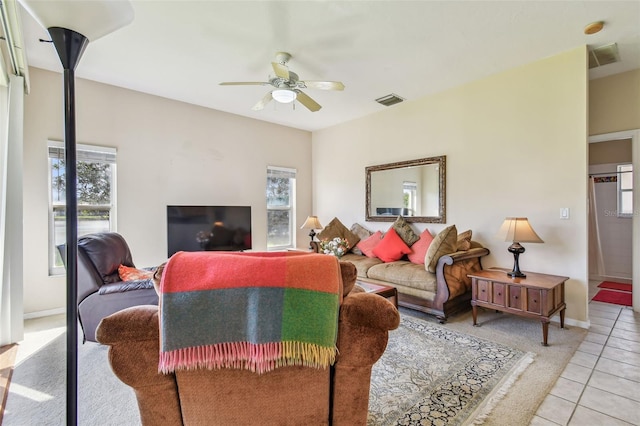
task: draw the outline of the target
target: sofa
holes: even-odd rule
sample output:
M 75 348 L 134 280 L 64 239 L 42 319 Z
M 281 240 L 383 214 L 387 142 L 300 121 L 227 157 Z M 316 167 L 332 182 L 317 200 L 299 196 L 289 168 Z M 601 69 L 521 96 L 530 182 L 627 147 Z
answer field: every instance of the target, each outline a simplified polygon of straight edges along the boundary
M 98 342 L 109 346 L 109 361 L 114 372 L 120 380 L 134 389 L 143 425 L 180 425 L 184 424 L 207 425 L 273 424 L 282 425 L 366 425 L 367 420 L 371 369 L 386 349 L 389 331 L 398 327 L 400 321 L 398 312 L 394 305 L 383 297 L 355 289 L 356 271 L 354 264 L 340 261 L 338 274 L 344 296 L 339 307 L 336 345 L 338 350 L 335 362 L 330 368 L 315 368 L 298 365 L 279 367 L 261 374 L 237 368 L 183 369 L 165 374 L 158 372 L 160 356 L 159 310 L 157 306 L 141 306 L 129 308 L 104 318 L 97 329 Z M 318 270 L 314 278 L 325 276 L 333 271 Z M 163 275 L 159 268 L 155 278 Z
M 136 269 L 128 244 L 120 234 L 113 232 L 86 234 L 78 239 L 77 284 L 77 295 L 78 317 L 83 333 L 83 341 L 96 341 L 95 331 L 100 321 L 105 317 L 122 309 L 138 305 L 158 305 L 158 297 L 153 285 L 152 278 L 153 270 Z M 66 266 L 66 245 L 60 245 L 58 249 Z
M 375 284 L 391 286 L 398 289 L 398 305 L 437 316 L 440 323 L 445 323 L 451 315 L 470 309 L 471 289 L 471 281 L 468 274 L 482 269 L 481 258 L 489 254 L 489 250 L 471 239 L 472 235 L 471 229 L 459 234 L 455 225 L 448 226 L 433 237 L 428 230 L 418 233 L 401 215 L 385 233 L 371 231 L 357 223 L 348 228 L 335 217 L 318 235 L 319 241 L 312 244 L 314 251 L 323 252 L 329 241 L 338 238 L 349 242 L 349 250 L 340 260 L 353 263 L 357 269 L 358 280 Z M 396 244 L 390 244 L 397 250 L 391 254 L 379 251 L 375 253 L 385 239 L 393 237 Z

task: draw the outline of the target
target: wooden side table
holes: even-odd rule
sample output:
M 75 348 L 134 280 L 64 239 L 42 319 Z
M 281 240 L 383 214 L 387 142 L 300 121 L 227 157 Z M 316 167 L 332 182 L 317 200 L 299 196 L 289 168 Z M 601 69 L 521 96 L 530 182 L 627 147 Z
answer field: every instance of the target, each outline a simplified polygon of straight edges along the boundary
M 477 307 L 479 306 L 524 317 L 536 318 L 541 321 L 543 334 L 543 345 L 547 347 L 549 321 L 551 317 L 559 312 L 560 317 L 560 326 L 564 329 L 564 319 L 566 306 L 564 285 L 568 277 L 528 272 L 525 278 L 513 278 L 505 274 L 510 270 L 499 268 L 493 268 L 479 271 L 468 275 L 472 280 L 472 297 L 471 301 L 474 327 L 477 325 Z

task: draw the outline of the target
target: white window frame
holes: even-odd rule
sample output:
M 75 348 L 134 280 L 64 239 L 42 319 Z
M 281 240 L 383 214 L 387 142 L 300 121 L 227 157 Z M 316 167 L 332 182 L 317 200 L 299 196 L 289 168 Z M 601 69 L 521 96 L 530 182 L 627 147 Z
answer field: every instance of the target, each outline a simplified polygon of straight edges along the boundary
M 624 218 L 629 218 L 633 217 L 633 164 L 619 164 L 617 167 L 617 217 Z M 623 181 L 626 181 L 621 177 L 628 174 L 632 177 L 628 180 L 631 185 L 627 187 L 623 186 Z M 627 202 L 625 202 L 625 198 Z
M 49 275 L 61 275 L 65 273 L 64 266 L 59 265 L 59 255 L 55 237 L 56 229 L 54 217 L 54 210 L 64 209 L 66 205 L 66 199 L 58 201 L 54 201 L 52 194 L 52 164 L 51 160 L 54 156 L 64 158 L 64 142 L 49 140 L 47 145 L 48 181 L 48 220 L 49 236 L 48 240 L 49 262 Z M 76 161 L 89 160 L 110 163 L 112 166 L 111 181 L 110 185 L 111 191 L 111 203 L 107 205 L 93 206 L 95 205 L 78 205 L 78 209 L 83 208 L 87 208 L 98 207 L 102 209 L 109 209 L 109 231 L 115 232 L 117 228 L 116 219 L 116 211 L 117 189 L 116 181 L 117 169 L 117 148 L 82 144 L 76 144 Z M 87 234 L 79 229 L 78 236 Z
M 417 183 L 412 181 L 403 181 L 403 197 L 406 193 L 407 197 L 408 195 L 407 204 L 403 206 L 408 209 L 411 216 L 416 215 L 417 203 L 417 196 L 418 198 L 417 189 Z
M 269 206 L 268 200 L 265 197 L 265 201 L 267 206 L 267 250 L 272 251 L 285 250 L 289 248 L 295 248 L 296 242 L 296 188 L 297 170 L 294 168 L 281 167 L 275 166 L 267 166 L 267 179 L 273 175 L 279 175 L 283 177 L 289 177 L 290 183 L 289 206 Z M 269 236 L 269 211 L 289 211 L 289 216 L 290 220 L 289 225 L 289 230 L 290 240 L 288 244 L 270 245 Z

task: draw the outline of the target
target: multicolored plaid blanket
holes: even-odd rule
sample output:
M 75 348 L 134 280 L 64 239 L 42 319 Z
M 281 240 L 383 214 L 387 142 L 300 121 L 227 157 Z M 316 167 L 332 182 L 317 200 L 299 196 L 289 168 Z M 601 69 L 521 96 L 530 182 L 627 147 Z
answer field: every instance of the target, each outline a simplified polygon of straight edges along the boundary
M 338 315 L 342 294 L 342 287 L 339 263 L 334 256 L 290 252 L 272 253 L 188 252 L 179 252 L 171 257 L 165 267 L 160 286 L 160 351 L 159 372 L 168 373 L 180 369 L 208 368 L 238 368 L 263 373 L 280 366 L 297 365 L 326 368 L 335 362 Z

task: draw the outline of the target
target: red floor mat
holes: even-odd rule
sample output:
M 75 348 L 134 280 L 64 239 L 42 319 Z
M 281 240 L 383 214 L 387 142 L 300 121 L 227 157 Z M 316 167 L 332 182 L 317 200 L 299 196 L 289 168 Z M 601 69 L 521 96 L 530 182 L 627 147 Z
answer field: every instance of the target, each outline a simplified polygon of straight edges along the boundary
M 608 290 L 604 289 L 606 290 L 601 290 L 594 296 L 592 300 L 601 302 L 621 305 L 628 306 L 632 306 L 632 293 Z
M 598 287 L 608 289 L 632 292 L 632 285 L 630 284 L 621 283 L 609 281 L 602 281 L 598 286 Z

